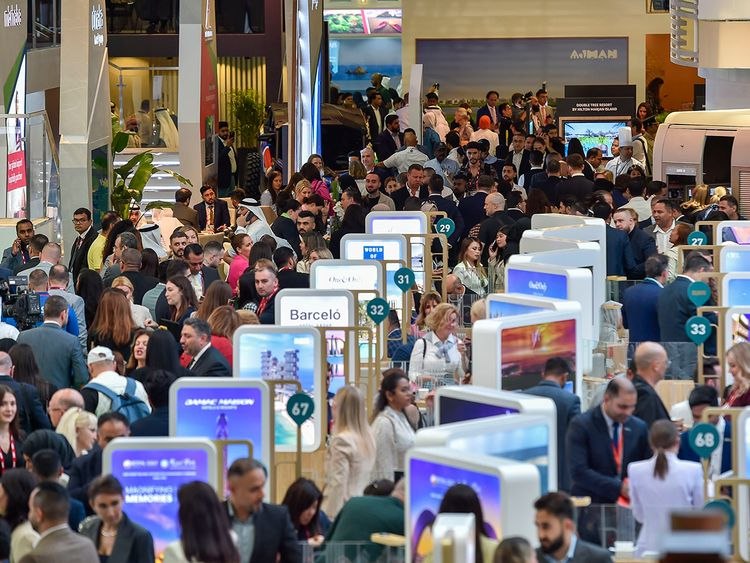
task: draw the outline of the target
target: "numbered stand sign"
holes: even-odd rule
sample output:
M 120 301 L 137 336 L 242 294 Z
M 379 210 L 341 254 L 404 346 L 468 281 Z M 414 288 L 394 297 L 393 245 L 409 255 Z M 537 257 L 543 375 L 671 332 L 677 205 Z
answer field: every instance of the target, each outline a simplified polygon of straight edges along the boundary
M 387 301 L 382 298 L 375 298 L 367 303 L 366 311 L 368 315 L 376 324 L 380 324 L 384 319 L 388 317 L 390 311 L 390 307 Z
M 703 344 L 711 335 L 712 331 L 712 327 L 710 323 L 706 318 L 698 316 L 693 316 L 686 322 L 685 329 L 687 335 L 691 341 L 698 345 Z
M 455 231 L 455 223 L 451 218 L 444 217 L 437 222 L 435 227 L 438 234 L 442 234 L 446 236 L 446 238 L 450 237 Z
M 689 300 L 697 307 L 703 306 L 711 298 L 711 290 L 707 283 L 700 281 L 694 281 L 687 288 Z
M 394 279 L 395 283 L 404 293 L 408 291 L 414 285 L 415 281 L 415 274 L 410 268 L 404 267 L 397 270 L 394 274 Z
M 304 393 L 297 393 L 289 398 L 286 409 L 288 414 L 297 426 L 296 478 L 301 477 L 302 431 L 301 430 L 302 426 L 313 414 L 315 406 L 313 399 L 308 395 Z
M 698 231 L 694 231 L 687 236 L 687 243 L 692 246 L 699 246 L 706 245 L 708 241 L 708 237 L 705 233 Z
M 718 431 L 714 425 L 707 423 L 699 423 L 692 428 L 689 435 L 689 442 L 691 447 L 700 458 L 707 459 L 720 446 L 720 439 Z

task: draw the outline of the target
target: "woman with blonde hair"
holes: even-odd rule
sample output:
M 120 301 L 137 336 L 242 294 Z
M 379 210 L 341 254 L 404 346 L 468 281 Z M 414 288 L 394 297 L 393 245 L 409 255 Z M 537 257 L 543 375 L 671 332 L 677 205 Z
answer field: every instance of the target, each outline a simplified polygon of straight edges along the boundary
M 422 338 L 428 330 L 425 324 L 425 320 L 430 313 L 442 300 L 440 294 L 434 291 L 430 291 L 423 294 L 420 301 L 418 314 L 410 328 L 410 334 L 417 338 Z
M 375 461 L 375 442 L 373 432 L 367 423 L 365 404 L 361 393 L 356 387 L 348 385 L 339 389 L 333 400 L 333 429 L 332 438 L 327 451 L 325 497 L 321 508 L 332 520 L 347 500 L 354 496 L 360 496 L 368 483 Z
M 155 328 L 159 326 L 154 322 L 148 308 L 142 305 L 135 304 L 133 301 L 134 287 L 130 279 L 124 276 L 118 276 L 113 281 L 111 287 L 120 291 L 125 294 L 130 304 L 131 314 L 136 327 L 141 328 Z
M 469 143 L 473 132 L 468 113 L 465 108 L 460 107 L 455 110 L 454 119 L 456 126 L 453 130 L 458 134 L 461 147 Z
M 309 181 L 305 179 L 301 179 L 295 186 L 294 189 L 294 197 L 301 205 L 313 192 L 312 187 Z
M 743 407 L 750 406 L 750 342 L 743 341 L 735 344 L 727 351 L 726 355 L 727 369 L 734 379 L 728 398 L 724 406 L 728 407 Z
M 95 444 L 97 436 L 97 417 L 92 413 L 84 410 L 79 407 L 71 407 L 62 416 L 55 431 L 65 437 L 77 457 L 87 454 Z
M 435 307 L 427 317 L 425 323 L 429 331 L 421 338 L 415 342 L 410 359 L 409 372 L 409 379 L 422 387 L 432 387 L 439 385 L 462 382 L 465 375 L 464 363 L 465 359 L 465 346 L 462 341 L 457 338 L 455 333 L 458 325 L 458 310 L 453 304 L 441 303 Z

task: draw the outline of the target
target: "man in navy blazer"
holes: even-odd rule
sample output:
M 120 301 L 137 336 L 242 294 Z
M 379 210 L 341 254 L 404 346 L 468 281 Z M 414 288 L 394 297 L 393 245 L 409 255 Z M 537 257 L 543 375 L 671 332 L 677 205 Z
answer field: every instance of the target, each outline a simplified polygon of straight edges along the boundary
M 541 382 L 535 386 L 528 389 L 524 392 L 534 395 L 549 398 L 555 403 L 557 416 L 557 455 L 558 477 L 558 489 L 566 492 L 570 490 L 570 482 L 568 470 L 566 443 L 566 435 L 568 427 L 573 418 L 580 414 L 580 398 L 576 395 L 563 389 L 564 385 L 573 374 L 566 360 L 559 357 L 554 357 L 547 360 L 545 364 Z
M 658 301 L 668 275 L 668 259 L 665 255 L 655 254 L 647 259 L 645 265 L 646 278 L 641 282 L 626 289 L 624 293 L 622 310 L 623 326 L 629 330 L 629 342 L 636 343 L 649 341 L 656 342 L 661 342 L 658 318 Z
M 709 469 L 709 474 L 712 479 L 732 469 L 732 425 L 727 423 L 723 417 L 712 415 L 709 419 L 709 423 L 714 425 L 719 432 L 721 451 L 714 452 L 710 458 Z M 688 399 L 688 403 L 692 412 L 694 425 L 700 423 L 703 412 L 707 407 L 719 407 L 718 394 L 717 389 L 709 385 L 701 385 L 695 387 L 691 392 Z M 678 458 L 689 461 L 701 461 L 690 445 L 689 435 L 691 431 L 684 431 L 680 437 L 680 447 L 678 453 Z
M 232 371 L 226 358 L 215 348 L 211 344 L 211 330 L 209 324 L 196 316 L 185 320 L 181 331 L 180 344 L 185 352 L 193 358 L 187 367 L 196 377 L 232 377 Z
M 570 475 L 572 483 L 571 492 L 572 496 L 589 496 L 593 504 L 615 504 L 620 496 L 628 497 L 627 467 L 629 463 L 646 459 L 651 455 L 648 439 L 648 429 L 643 421 L 633 416 L 637 401 L 636 389 L 630 381 L 623 377 L 616 377 L 608 383 L 602 404 L 593 406 L 589 410 L 573 419 L 568 429 L 567 442 Z M 598 542 L 599 522 L 596 511 L 582 511 L 579 520 L 579 532 L 582 540 Z
M 651 256 L 657 254 L 655 239 L 650 236 L 642 229 L 638 226 L 637 217 L 637 213 L 634 209 L 628 208 L 620 208 L 614 212 L 613 216 L 615 228 L 626 233 L 630 242 L 630 246 L 635 263 L 635 268 L 631 271 L 627 273 L 630 279 L 643 279 L 645 275 L 645 261 Z
M 404 135 L 400 130 L 400 124 L 398 115 L 394 114 L 390 114 L 385 117 L 385 125 L 383 131 L 377 136 L 373 142 L 373 146 L 378 158 L 381 162 L 391 156 L 398 150 L 404 146 Z M 398 138 L 398 144 L 395 142 Z
M 230 225 L 230 216 L 227 203 L 216 197 L 216 190 L 211 186 L 205 185 L 200 188 L 200 191 L 203 201 L 193 207 L 197 211 L 199 228 L 201 231 L 205 231 L 207 226 L 207 219 L 210 213 L 213 213 L 213 231 L 218 232 L 227 229 Z
M 612 208 L 605 202 L 597 202 L 592 207 L 593 216 L 604 220 L 606 232 L 606 264 L 608 276 L 625 276 L 627 272 L 632 271 L 635 267 L 635 262 L 632 253 L 627 235 L 620 231 L 609 226 L 612 213 Z
M 499 99 L 499 93 L 491 89 L 486 95 L 486 104 L 478 109 L 476 115 L 477 124 L 482 116 L 486 116 L 490 118 L 492 132 L 493 131 L 497 132 L 501 115 L 500 110 L 497 106 Z

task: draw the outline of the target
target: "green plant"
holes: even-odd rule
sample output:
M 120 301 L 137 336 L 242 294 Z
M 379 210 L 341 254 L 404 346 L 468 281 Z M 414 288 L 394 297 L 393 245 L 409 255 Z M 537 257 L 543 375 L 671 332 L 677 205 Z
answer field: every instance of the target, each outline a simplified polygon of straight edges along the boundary
M 171 170 L 157 167 L 153 165 L 153 155 L 149 150 L 135 155 L 123 165 L 113 169 L 113 176 L 110 197 L 113 209 L 117 211 L 123 217 L 127 217 L 129 213 L 129 207 L 132 201 L 140 203 L 145 187 L 152 176 L 156 173 L 165 173 L 171 175 L 182 184 L 192 187 L 190 180 Z M 134 134 L 115 129 L 113 119 L 113 138 L 111 148 L 113 158 L 127 147 L 130 136 Z M 100 161 L 95 161 L 95 166 L 107 168 L 107 163 Z
M 262 126 L 265 118 L 265 107 L 258 92 L 252 89 L 245 90 L 237 90 L 230 93 L 230 110 L 233 117 L 231 121 L 232 128 L 237 132 L 239 146 L 254 148 L 257 146 L 257 137 L 260 132 Z

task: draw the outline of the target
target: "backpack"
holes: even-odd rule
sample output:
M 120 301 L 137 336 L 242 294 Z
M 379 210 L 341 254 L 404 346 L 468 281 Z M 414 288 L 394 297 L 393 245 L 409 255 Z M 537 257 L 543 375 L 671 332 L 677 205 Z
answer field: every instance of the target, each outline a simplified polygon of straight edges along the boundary
M 127 382 L 124 392 L 119 394 L 109 388 L 94 382 L 88 383 L 85 387 L 101 393 L 111 400 L 111 404 L 110 411 L 119 413 L 125 416 L 130 423 L 140 419 L 150 414 L 149 408 L 146 403 L 135 395 L 136 387 L 136 381 L 130 377 L 126 377 Z

